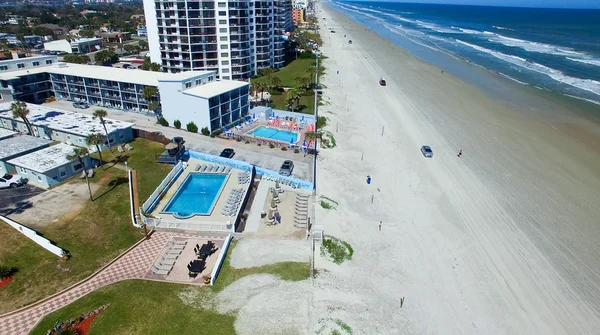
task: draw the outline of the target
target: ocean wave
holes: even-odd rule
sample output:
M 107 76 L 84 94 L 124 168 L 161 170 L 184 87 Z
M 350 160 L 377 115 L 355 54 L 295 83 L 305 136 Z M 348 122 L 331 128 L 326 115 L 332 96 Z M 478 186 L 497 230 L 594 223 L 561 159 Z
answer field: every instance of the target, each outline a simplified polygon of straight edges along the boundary
M 487 39 L 491 42 L 499 43 L 503 45 L 513 47 L 517 47 L 530 52 L 542 53 L 547 54 L 563 56 L 572 56 L 576 55 L 580 57 L 585 57 L 585 54 L 563 47 L 544 43 L 536 42 L 514 38 L 505 36 L 498 34 L 494 34 L 494 37 Z
M 502 27 L 500 26 L 493 26 L 493 28 L 495 28 L 499 30 L 507 30 L 514 31 L 514 29 Z
M 457 31 L 455 30 L 448 29 L 432 23 L 429 23 L 418 20 L 416 20 L 416 22 L 419 26 L 424 27 L 431 30 L 441 33 L 457 33 Z
M 512 77 L 500 72 L 498 72 L 500 75 L 508 79 L 516 82 L 523 85 L 529 85 L 528 83 L 524 82 Z
M 393 33 L 395 33 L 409 40 L 414 43 L 430 49 L 436 51 L 441 51 L 436 48 L 426 44 L 420 41 L 421 36 L 428 36 L 421 32 L 413 30 L 400 26 L 394 26 L 384 22 L 383 26 Z M 403 29 L 397 29 L 401 27 Z
M 599 105 L 600 105 L 600 101 L 598 101 L 581 97 L 576 96 L 567 94 L 562 94 L 564 95 L 573 98 L 586 101 L 589 102 Z
M 399 15 L 387 13 L 383 13 L 383 15 L 396 19 L 400 21 L 402 21 L 410 23 L 416 24 L 416 21 L 414 20 L 407 19 Z
M 585 59 L 577 58 L 565 57 L 569 60 L 573 61 L 587 64 L 591 65 L 600 66 L 600 60 L 594 59 Z
M 557 81 L 583 90 L 588 91 L 600 96 L 600 82 L 593 80 L 573 77 L 566 75 L 560 71 L 537 63 L 528 61 L 520 57 L 512 55 L 508 55 L 497 51 L 492 50 L 457 39 L 456 41 L 459 43 L 479 51 L 490 55 L 501 60 L 538 73 L 544 74 Z

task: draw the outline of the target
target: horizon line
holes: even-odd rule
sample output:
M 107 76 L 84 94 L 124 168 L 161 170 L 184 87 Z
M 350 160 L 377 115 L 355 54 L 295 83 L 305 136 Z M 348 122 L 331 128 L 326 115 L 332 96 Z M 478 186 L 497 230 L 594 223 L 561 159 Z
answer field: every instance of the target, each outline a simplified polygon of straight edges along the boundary
M 541 9 L 559 9 L 588 10 L 600 10 L 600 4 L 595 7 L 552 7 L 554 6 L 547 7 L 543 7 L 532 5 L 529 6 L 525 5 L 520 6 L 518 5 L 509 5 L 487 4 L 471 4 L 449 3 L 441 3 L 433 1 L 416 2 L 410 1 L 393 1 L 371 0 L 337 0 L 334 1 L 346 2 L 361 2 L 384 3 L 398 3 L 405 4 L 428 5 L 440 5 L 455 6 L 478 7 L 484 7 L 507 8 L 518 8 Z M 333 2 L 334 0 L 327 0 Z

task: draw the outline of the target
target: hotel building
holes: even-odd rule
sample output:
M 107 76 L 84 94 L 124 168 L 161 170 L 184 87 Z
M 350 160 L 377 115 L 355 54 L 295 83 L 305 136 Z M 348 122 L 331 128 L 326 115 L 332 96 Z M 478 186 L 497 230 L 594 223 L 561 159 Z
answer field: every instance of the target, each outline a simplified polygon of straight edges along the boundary
M 162 65 L 164 71 L 173 73 L 194 70 L 206 70 L 215 71 L 220 78 L 237 80 L 246 79 L 257 73 L 259 69 L 269 67 L 281 68 L 284 64 L 285 48 L 285 40 L 281 37 L 292 29 L 292 9 L 291 0 L 271 1 L 238 0 L 228 1 L 211 0 L 207 1 L 169 0 L 144 0 L 144 5 L 151 61 Z

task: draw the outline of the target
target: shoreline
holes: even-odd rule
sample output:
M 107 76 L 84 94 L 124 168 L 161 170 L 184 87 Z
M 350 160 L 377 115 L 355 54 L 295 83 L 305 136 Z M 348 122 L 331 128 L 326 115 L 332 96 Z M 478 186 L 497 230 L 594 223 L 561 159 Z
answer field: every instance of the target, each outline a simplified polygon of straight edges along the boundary
M 333 28 L 336 33 L 321 29 L 327 71 L 323 78 L 326 103 L 320 107 L 319 115 L 326 116 L 337 143 L 336 149 L 321 149 L 318 166 L 320 178 L 318 193 L 340 202 L 336 211 L 316 210 L 316 221 L 327 233 L 351 244 L 355 251 L 353 259 L 342 266 L 335 266 L 318 257 L 315 261 L 317 268 L 326 270 L 315 282 L 312 315 L 330 315 L 347 323 L 358 333 L 444 333 L 451 329 L 458 333 L 506 333 L 591 334 L 600 323 L 597 301 L 600 297 L 600 279 L 594 270 L 600 266 L 600 229 L 596 223 L 600 210 L 596 204 L 600 196 L 600 158 L 594 147 L 600 136 L 598 123 L 577 112 L 578 106 L 566 106 L 551 100 L 541 101 L 546 110 L 524 110 L 509 100 L 500 100 L 435 66 L 421 60 L 341 13 L 317 3 L 317 15 L 322 27 Z M 419 151 L 420 145 L 430 145 L 435 153 L 432 159 L 425 159 Z M 312 320 L 313 330 L 327 325 L 327 321 Z M 382 88 L 376 81 L 384 76 L 389 84 Z M 400 309 L 399 300 L 403 296 L 410 303 Z M 380 219 L 383 223 L 383 235 L 375 228 Z M 374 179 L 370 186 L 364 182 L 366 174 Z M 546 119 L 535 117 L 541 112 L 548 112 Z

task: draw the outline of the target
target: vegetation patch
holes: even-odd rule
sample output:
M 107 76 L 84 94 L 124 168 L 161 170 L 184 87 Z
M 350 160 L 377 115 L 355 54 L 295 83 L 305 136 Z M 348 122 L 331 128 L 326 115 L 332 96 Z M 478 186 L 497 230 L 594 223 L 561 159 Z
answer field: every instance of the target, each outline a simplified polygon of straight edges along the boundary
M 154 158 L 163 152 L 164 148 L 162 144 L 141 139 L 137 139 L 129 144 L 136 149 L 121 154 L 113 148 L 112 152 L 107 150 L 103 151 L 103 159 L 111 163 L 105 165 L 106 170 L 98 169 L 91 182 L 103 185 L 94 195 L 95 200 L 89 203 L 78 213 L 67 215 L 59 220 L 36 230 L 68 251 L 72 256 L 68 261 L 64 261 L 39 246 L 8 225 L 0 225 L 0 258 L 4 264 L 9 264 L 20 269 L 13 277 L 13 282 L 0 290 L 0 314 L 27 305 L 59 291 L 83 279 L 117 256 L 143 237 L 139 229 L 133 227 L 129 213 L 129 195 L 127 173 L 122 169 L 112 168 L 116 164 L 123 165 L 127 160 L 129 167 L 138 170 L 138 179 L 140 199 L 146 200 L 171 169 L 172 167 L 156 163 Z M 86 183 L 82 180 L 75 179 L 69 183 Z M 91 309 L 103 304 L 93 304 Z M 87 312 L 83 310 L 73 315 Z M 94 158 L 100 157 L 93 153 Z M 50 329 L 53 325 L 43 328 Z M 67 319 L 63 318 L 54 321 Z
M 321 245 L 321 255 L 330 258 L 335 264 L 340 264 L 347 260 L 351 260 L 354 251 L 350 245 L 346 242 L 331 236 L 326 236 L 323 241 Z
M 335 322 L 342 330 L 343 331 L 347 334 L 352 335 L 353 333 L 352 329 L 350 326 L 339 319 L 336 319 Z
M 46 333 L 48 335 L 65 335 L 69 334 L 76 335 L 85 335 L 87 334 L 94 319 L 101 313 L 107 309 L 111 305 L 105 305 L 86 313 L 82 314 L 78 317 L 69 320 L 64 322 L 57 322 L 51 330 Z
M 324 196 L 320 196 L 320 204 L 322 208 L 327 209 L 336 209 L 339 204 L 335 201 L 329 198 Z
M 321 137 L 321 147 L 327 149 L 333 148 L 336 147 L 336 141 L 332 133 L 328 131 L 323 131 Z

